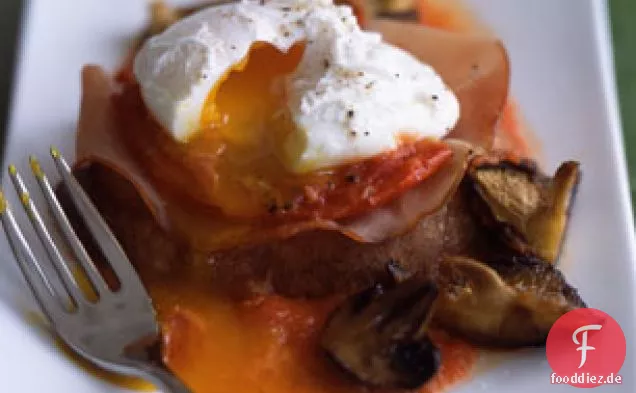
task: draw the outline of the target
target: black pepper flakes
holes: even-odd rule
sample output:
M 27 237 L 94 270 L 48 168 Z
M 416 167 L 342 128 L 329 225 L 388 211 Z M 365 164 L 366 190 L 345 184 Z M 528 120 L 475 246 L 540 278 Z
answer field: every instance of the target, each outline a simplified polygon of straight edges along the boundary
M 289 31 L 285 31 L 283 34 L 284 37 L 288 38 L 291 34 Z
M 330 61 L 328 59 L 324 59 L 323 64 L 325 68 L 329 68 L 330 66 Z
M 400 78 L 400 74 L 398 73 L 396 73 L 395 76 L 395 78 Z
M 283 7 L 280 9 L 284 12 L 291 12 L 292 10 L 292 8 L 290 7 Z
M 350 119 L 354 117 L 355 115 L 355 111 L 353 110 L 349 110 L 347 113 L 347 117 Z
M 370 132 L 369 131 L 365 131 L 364 134 L 364 136 L 369 136 L 370 134 Z
M 357 131 L 353 130 L 351 130 L 350 133 L 350 135 L 354 137 L 357 136 Z
M 359 182 L 360 181 L 360 177 L 358 175 L 354 174 L 349 174 L 345 176 L 345 180 L 347 183 L 354 184 Z
M 369 90 L 375 85 L 375 81 L 370 81 L 372 82 L 367 83 L 365 86 L 366 89 Z
M 362 71 L 359 71 L 358 74 L 359 77 L 362 77 L 366 74 Z
M 229 47 L 233 50 L 236 50 L 237 49 L 236 45 L 231 45 L 231 47 Z
M 299 27 L 304 27 L 305 25 L 305 24 L 304 20 L 300 19 L 295 22 L 295 24 Z
M 431 98 L 433 101 L 437 101 L 439 98 L 439 96 L 435 94 L 434 93 L 431 97 Z

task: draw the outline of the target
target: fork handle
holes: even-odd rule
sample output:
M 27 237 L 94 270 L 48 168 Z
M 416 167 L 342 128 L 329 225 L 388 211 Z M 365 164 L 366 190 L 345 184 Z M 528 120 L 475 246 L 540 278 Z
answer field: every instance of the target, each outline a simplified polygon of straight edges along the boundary
M 165 367 L 147 363 L 140 366 L 138 368 L 148 380 L 152 383 L 163 393 L 193 393 L 193 391 L 184 384 L 181 380 Z

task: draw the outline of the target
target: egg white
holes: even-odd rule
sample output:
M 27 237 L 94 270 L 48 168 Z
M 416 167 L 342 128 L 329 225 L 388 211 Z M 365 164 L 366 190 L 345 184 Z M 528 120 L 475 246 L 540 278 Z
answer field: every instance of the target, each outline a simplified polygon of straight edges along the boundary
M 210 92 L 234 68 L 244 60 L 255 42 L 267 43 L 286 53 L 295 43 L 306 42 L 305 51 L 297 69 L 286 79 L 287 107 L 295 126 L 280 148 L 282 160 L 291 171 L 301 173 L 367 158 L 396 148 L 405 134 L 412 138 L 441 137 L 453 127 L 459 118 L 459 102 L 435 71 L 406 52 L 383 42 L 378 34 L 361 30 L 349 6 L 335 6 L 331 0 L 277 0 L 267 1 L 245 0 L 241 2 L 209 8 L 180 21 L 161 34 L 149 39 L 135 58 L 134 70 L 146 105 L 160 123 L 177 141 L 184 142 L 199 129 L 203 109 Z

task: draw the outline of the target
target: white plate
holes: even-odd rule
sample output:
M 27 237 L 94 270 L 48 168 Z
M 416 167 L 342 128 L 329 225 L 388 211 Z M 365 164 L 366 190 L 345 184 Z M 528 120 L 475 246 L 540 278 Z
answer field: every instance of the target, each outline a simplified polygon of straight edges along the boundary
M 606 5 L 603 0 L 472 0 L 475 10 L 494 27 L 509 49 L 512 61 L 514 94 L 542 143 L 546 166 L 550 171 L 563 159 L 581 160 L 584 173 L 567 242 L 564 271 L 590 306 L 602 309 L 617 319 L 624 329 L 628 344 L 627 359 L 621 372 L 625 384 L 601 389 L 616 392 L 636 392 L 634 353 L 634 322 L 635 268 L 634 237 L 623 148 L 616 99 Z M 138 30 L 145 18 L 145 2 L 124 0 L 32 0 L 28 9 L 11 115 L 7 159 L 27 172 L 26 157 L 31 152 L 45 157 L 49 145 L 55 144 L 71 159 L 73 154 L 73 137 L 79 102 L 79 73 L 83 63 L 98 63 L 113 69 L 124 54 L 129 40 Z M 113 388 L 79 370 L 56 349 L 51 338 L 25 321 L 25 313 L 36 308 L 12 258 L 4 237 L 0 235 L 0 376 L 1 392 L 112 392 Z M 549 385 L 550 369 L 541 350 L 511 356 L 496 368 L 477 374 L 474 380 L 456 388 L 461 392 L 478 391 L 500 392 L 571 391 L 570 387 Z M 15 205 L 13 192 L 8 192 Z M 5 189 L 10 190 L 5 178 Z

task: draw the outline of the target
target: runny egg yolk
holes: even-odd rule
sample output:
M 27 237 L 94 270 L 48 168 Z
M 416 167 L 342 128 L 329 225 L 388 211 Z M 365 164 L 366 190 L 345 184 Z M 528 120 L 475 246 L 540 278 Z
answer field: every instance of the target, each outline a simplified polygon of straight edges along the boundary
M 163 192 L 170 192 L 184 206 L 208 208 L 213 213 L 219 212 L 225 217 L 248 220 L 250 224 L 258 221 L 264 225 L 317 220 L 337 220 L 363 214 L 377 206 L 390 202 L 437 171 L 453 155 L 448 146 L 434 138 L 403 140 L 397 148 L 360 160 L 354 160 L 304 173 L 294 172 L 291 156 L 305 150 L 311 141 L 303 138 L 289 138 L 302 132 L 296 125 L 296 116 L 290 106 L 287 79 L 304 59 L 305 44 L 301 42 L 282 52 L 268 43 L 253 44 L 248 54 L 210 90 L 199 119 L 198 130 L 185 143 L 174 140 L 152 116 L 143 102 L 138 85 L 129 86 L 116 101 L 123 127 L 122 135 L 134 156 Z M 324 130 L 329 138 L 329 127 Z
M 189 151 L 197 156 L 208 155 L 214 158 L 214 184 L 210 184 L 209 192 L 213 200 L 226 211 L 238 214 L 249 214 L 252 209 L 262 210 L 262 200 L 279 200 L 285 197 L 279 193 L 286 188 L 283 184 L 291 176 L 280 157 L 284 136 L 294 129 L 286 105 L 284 78 L 296 68 L 304 52 L 304 43 L 296 44 L 285 54 L 268 44 L 259 42 L 253 45 L 247 57 L 232 70 L 209 94 L 200 121 L 200 130 L 187 143 Z

